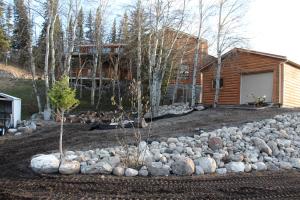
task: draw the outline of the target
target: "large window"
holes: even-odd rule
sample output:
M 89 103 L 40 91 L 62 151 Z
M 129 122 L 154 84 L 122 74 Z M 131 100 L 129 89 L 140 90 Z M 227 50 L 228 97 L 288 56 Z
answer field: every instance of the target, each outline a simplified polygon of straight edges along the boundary
M 216 87 L 216 80 L 215 78 L 212 82 L 212 88 L 215 89 Z M 220 78 L 220 88 L 223 88 L 223 84 L 224 84 L 223 78 Z

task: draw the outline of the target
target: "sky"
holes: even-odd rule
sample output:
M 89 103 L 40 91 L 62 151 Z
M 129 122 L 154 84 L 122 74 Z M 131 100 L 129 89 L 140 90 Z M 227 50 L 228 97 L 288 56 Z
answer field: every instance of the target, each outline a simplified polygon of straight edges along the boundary
M 254 0 L 250 5 L 249 11 L 246 15 L 246 21 L 249 23 L 246 25 L 247 33 L 250 39 L 249 46 L 250 49 L 287 56 L 291 60 L 300 63 L 300 0 Z

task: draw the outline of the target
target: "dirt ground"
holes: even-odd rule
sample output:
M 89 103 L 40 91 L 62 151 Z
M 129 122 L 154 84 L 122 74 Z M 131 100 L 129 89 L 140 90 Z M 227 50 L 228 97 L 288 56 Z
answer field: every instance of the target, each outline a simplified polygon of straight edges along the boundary
M 30 159 L 32 155 L 54 151 L 58 150 L 59 127 L 54 125 L 41 128 L 34 134 L 17 137 L 0 137 L 0 199 L 116 199 L 131 199 L 135 198 L 142 199 L 264 199 L 300 199 L 300 172 L 296 171 L 289 172 L 254 174 L 243 174 L 237 175 L 189 177 L 134 178 L 105 176 L 98 175 L 92 176 L 75 175 L 71 176 L 61 176 L 57 175 L 41 176 L 34 174 L 29 167 Z M 206 130 L 211 130 L 219 127 L 233 125 L 237 126 L 243 123 L 272 117 L 280 113 L 300 111 L 285 109 L 272 108 L 263 110 L 214 109 L 208 109 L 204 111 L 199 111 L 180 117 L 159 120 L 152 123 L 150 132 L 147 128 L 141 131 L 144 139 L 154 140 L 158 139 L 163 140 L 168 137 L 175 136 L 192 135 L 196 133 L 195 128 Z M 134 143 L 133 130 L 129 129 L 121 130 L 89 131 L 90 126 L 79 124 L 67 124 L 65 128 L 64 145 L 65 150 L 84 150 L 118 145 L 121 139 L 129 143 Z

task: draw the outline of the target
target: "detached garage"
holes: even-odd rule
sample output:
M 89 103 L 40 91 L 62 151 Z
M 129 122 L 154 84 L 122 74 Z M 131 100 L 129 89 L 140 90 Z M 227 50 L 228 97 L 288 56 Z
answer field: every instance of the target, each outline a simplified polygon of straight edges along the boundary
M 267 102 L 276 104 L 287 107 L 300 107 L 300 65 L 289 60 L 284 56 L 277 55 L 260 52 L 237 48 L 236 48 L 222 56 L 221 85 L 219 100 L 219 105 L 231 105 L 246 104 L 254 102 L 255 97 L 265 97 Z M 212 105 L 213 103 L 215 92 L 215 85 L 216 61 L 214 61 L 203 67 L 201 71 L 203 78 L 202 103 L 206 105 Z

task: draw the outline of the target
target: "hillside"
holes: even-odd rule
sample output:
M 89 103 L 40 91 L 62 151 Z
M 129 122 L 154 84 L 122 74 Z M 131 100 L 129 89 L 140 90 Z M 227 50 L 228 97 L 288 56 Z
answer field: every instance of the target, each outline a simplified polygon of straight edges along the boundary
M 0 63 L 0 78 L 8 78 L 25 79 L 31 79 L 31 75 L 30 71 L 25 70 L 25 69 L 10 65 L 7 65 Z

